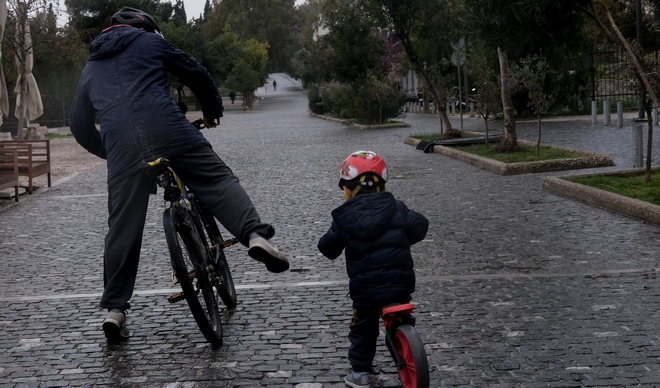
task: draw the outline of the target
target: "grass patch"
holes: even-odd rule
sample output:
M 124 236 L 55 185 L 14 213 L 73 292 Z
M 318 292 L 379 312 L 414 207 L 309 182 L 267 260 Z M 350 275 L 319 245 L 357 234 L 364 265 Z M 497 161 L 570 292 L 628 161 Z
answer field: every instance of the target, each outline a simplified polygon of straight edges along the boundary
M 535 146 L 519 143 L 518 144 L 522 151 L 513 153 L 501 153 L 496 151 L 493 144 L 487 146 L 483 144 L 464 146 L 459 146 L 453 147 L 459 150 L 505 163 L 528 162 L 550 160 L 572 158 L 583 157 L 588 155 L 583 152 L 556 148 L 549 146 L 541 146 L 538 158 L 537 156 Z
M 660 206 L 660 171 L 657 170 L 652 173 L 652 180 L 646 183 L 644 174 L 633 176 L 599 175 L 584 177 L 577 177 L 563 178 L 569 181 L 600 189 L 647 202 Z
M 62 134 L 52 133 L 46 133 L 44 136 L 45 139 L 52 139 L 69 138 L 73 138 L 73 136 L 72 134 L 60 135 Z

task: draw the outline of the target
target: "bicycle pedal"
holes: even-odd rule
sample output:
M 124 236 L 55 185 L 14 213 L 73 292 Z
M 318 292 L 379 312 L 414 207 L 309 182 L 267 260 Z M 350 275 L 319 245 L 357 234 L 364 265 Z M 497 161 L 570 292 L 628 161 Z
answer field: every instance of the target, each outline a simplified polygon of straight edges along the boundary
M 185 299 L 183 292 L 178 292 L 168 297 L 168 301 L 171 303 L 175 303 Z

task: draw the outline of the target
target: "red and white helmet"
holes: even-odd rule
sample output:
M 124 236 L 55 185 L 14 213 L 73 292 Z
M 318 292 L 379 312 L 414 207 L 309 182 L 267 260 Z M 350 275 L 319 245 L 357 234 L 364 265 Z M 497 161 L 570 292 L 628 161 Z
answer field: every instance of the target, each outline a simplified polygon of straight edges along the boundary
M 383 159 L 375 153 L 371 151 L 357 151 L 348 156 L 341 165 L 340 170 L 339 188 L 343 189 L 346 181 L 350 181 L 362 175 L 367 174 L 377 175 L 382 181 L 378 183 L 383 186 L 388 179 L 387 167 Z

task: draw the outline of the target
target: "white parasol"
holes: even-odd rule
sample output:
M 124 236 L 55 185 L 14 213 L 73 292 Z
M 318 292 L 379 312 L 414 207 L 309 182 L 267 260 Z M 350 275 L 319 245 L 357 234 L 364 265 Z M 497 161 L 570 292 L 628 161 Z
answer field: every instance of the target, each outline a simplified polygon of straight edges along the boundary
M 27 11 L 24 4 L 19 3 L 19 8 L 23 8 L 20 12 L 24 21 L 17 23 L 17 31 L 16 36 L 18 51 L 24 58 L 23 62 L 18 55 L 16 60 L 19 73 L 16 85 L 14 91 L 17 95 L 15 115 L 19 120 L 24 119 L 30 121 L 35 119 L 43 114 L 43 106 L 41 96 L 35 79 L 32 73 L 33 65 L 33 50 L 29 26 L 29 22 L 27 16 Z
M 2 68 L 1 61 L 0 62 L 0 110 L 3 114 L 0 117 L 0 124 L 2 124 L 2 116 L 7 117 L 9 113 L 9 101 L 6 83 L 4 73 Z M 3 37 L 6 24 L 7 16 L 7 7 L 6 0 L 0 0 L 0 43 Z M 2 54 L 0 51 L 0 58 L 1 60 Z

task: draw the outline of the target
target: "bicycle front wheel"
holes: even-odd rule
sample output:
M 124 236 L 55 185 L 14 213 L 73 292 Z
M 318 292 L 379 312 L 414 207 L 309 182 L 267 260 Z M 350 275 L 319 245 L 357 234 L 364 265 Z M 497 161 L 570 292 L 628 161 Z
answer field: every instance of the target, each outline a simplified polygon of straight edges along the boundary
M 203 264 L 203 252 L 197 247 L 202 245 L 193 226 L 186 226 L 182 215 L 174 208 L 165 209 L 163 217 L 166 240 L 170 253 L 172 266 L 194 318 L 200 330 L 207 341 L 214 345 L 218 345 L 222 343 L 223 332 L 217 300 L 207 271 Z
M 428 362 L 424 346 L 418 333 L 412 325 L 404 324 L 397 328 L 394 336 L 395 348 L 401 362 L 398 368 L 398 372 L 403 388 L 429 388 L 429 373 Z
M 229 265 L 225 256 L 224 251 L 221 247 L 218 247 L 219 253 L 216 264 L 216 270 L 221 279 L 221 284 L 217 285 L 218 293 L 221 299 L 228 308 L 235 308 L 237 305 L 237 297 L 235 288 Z

